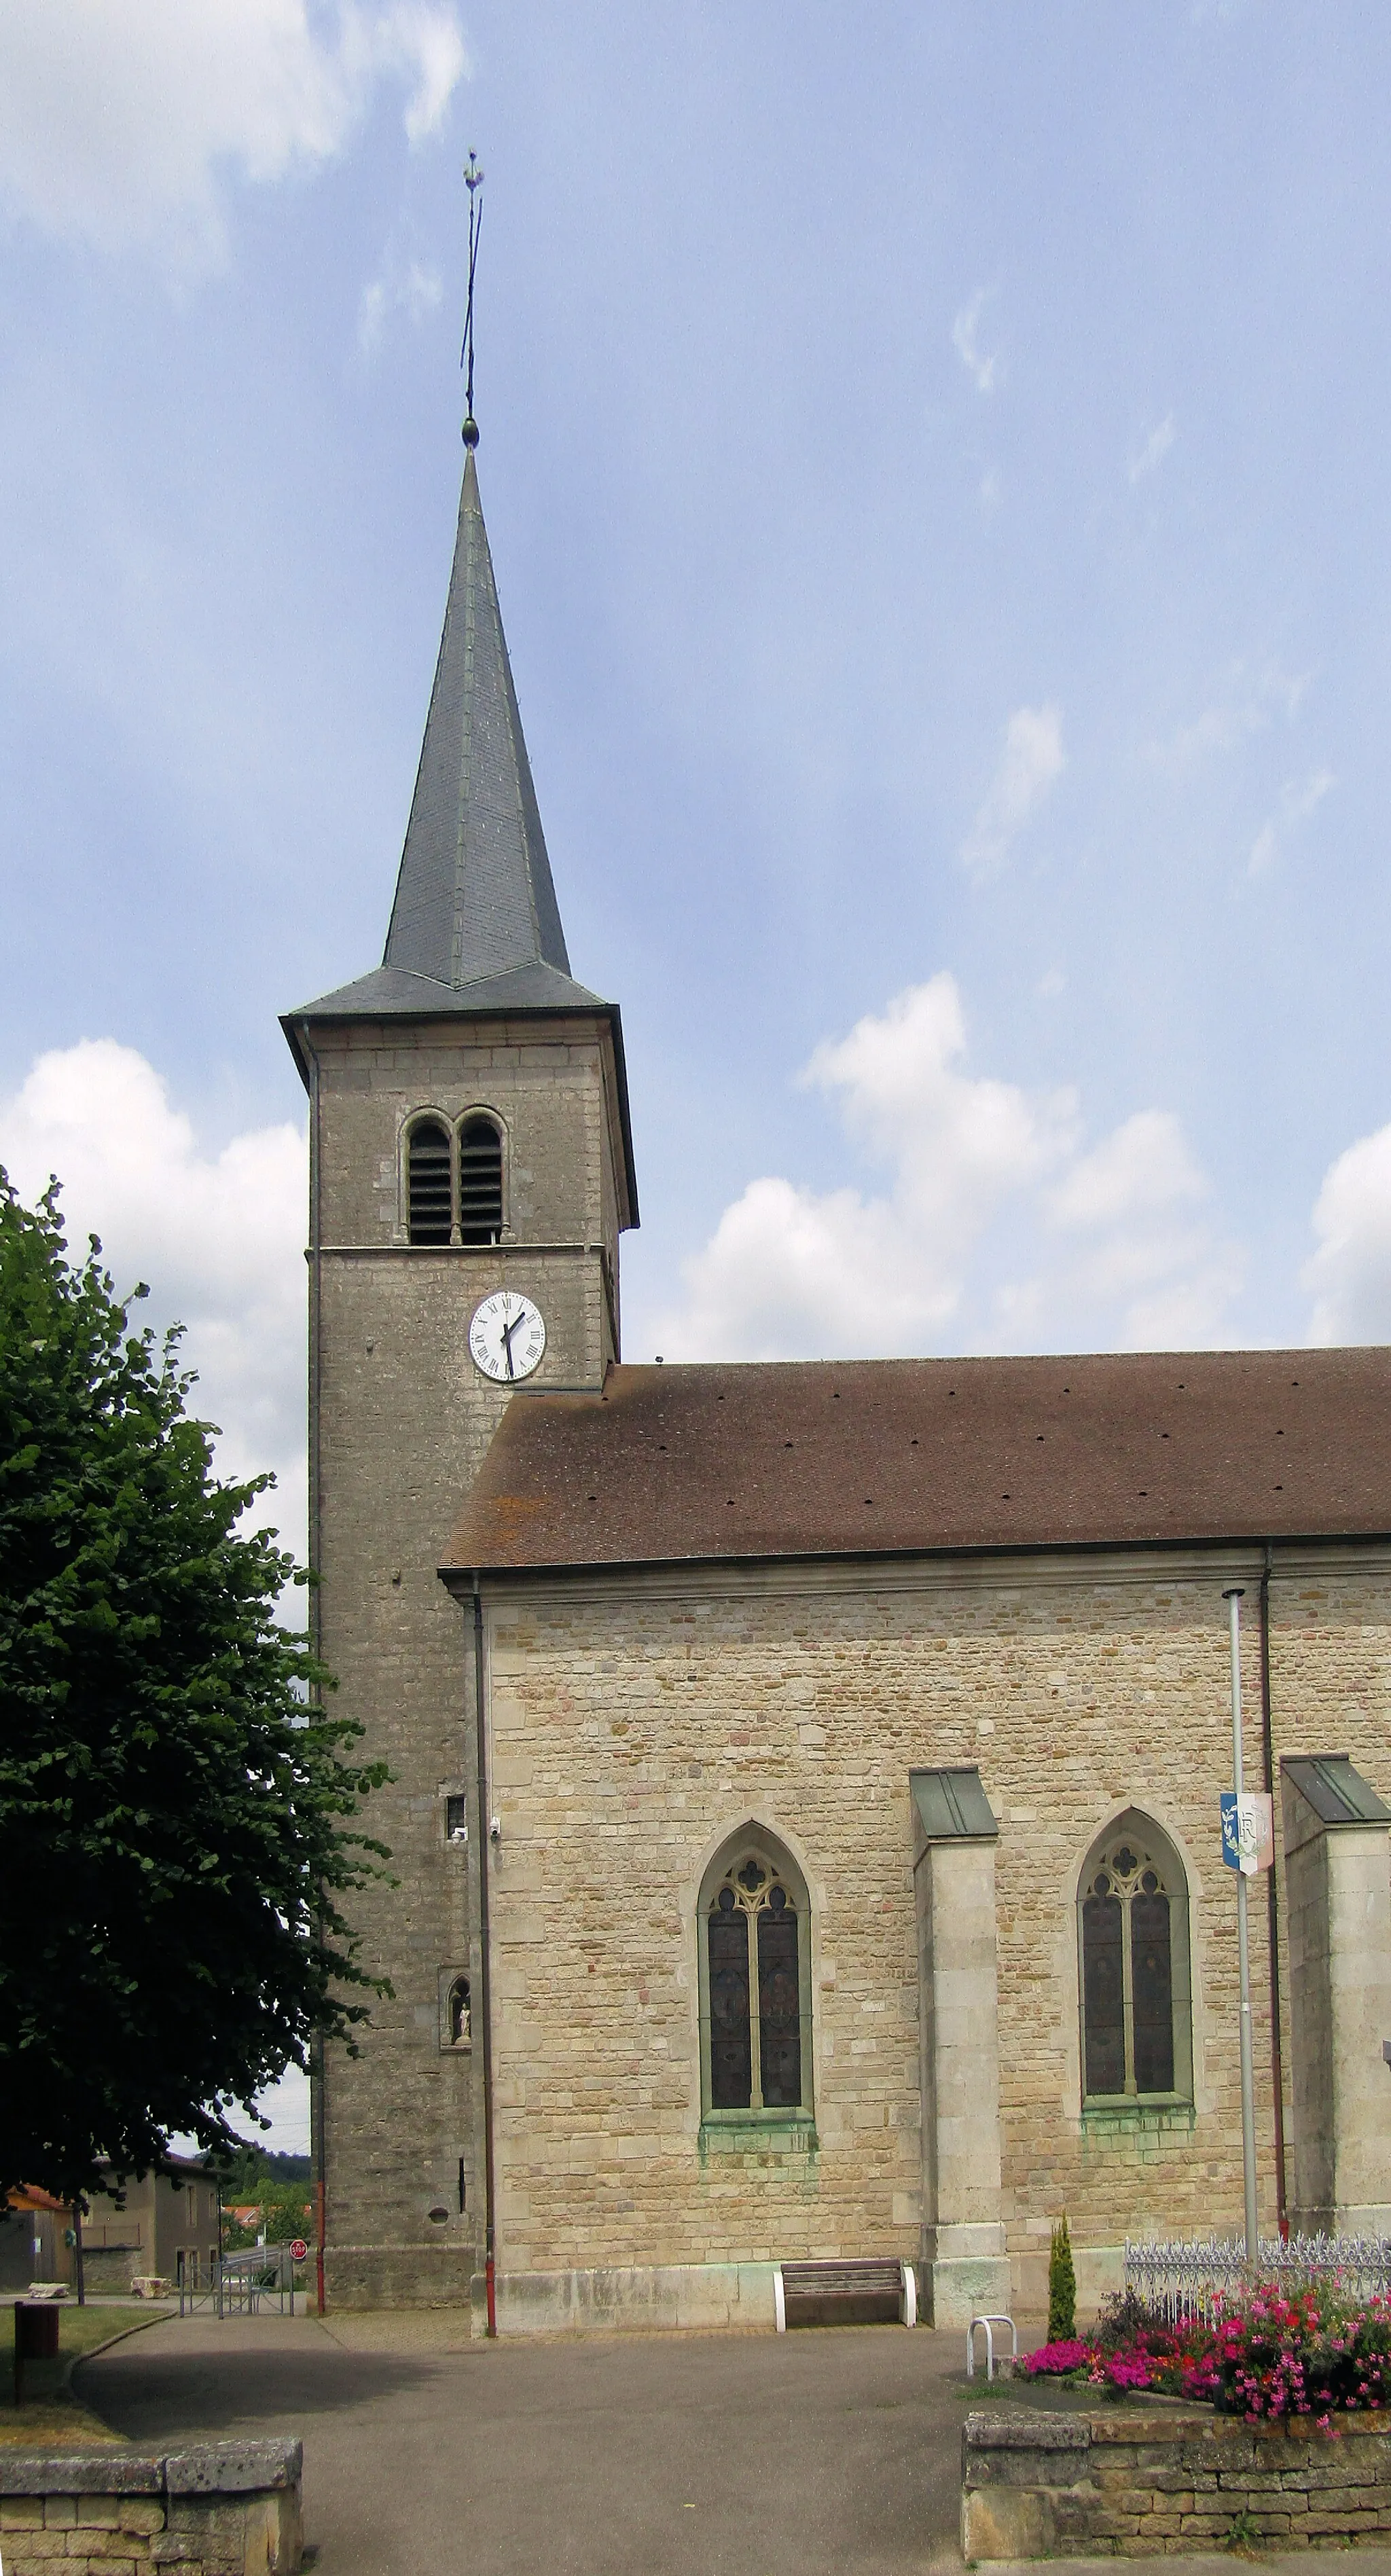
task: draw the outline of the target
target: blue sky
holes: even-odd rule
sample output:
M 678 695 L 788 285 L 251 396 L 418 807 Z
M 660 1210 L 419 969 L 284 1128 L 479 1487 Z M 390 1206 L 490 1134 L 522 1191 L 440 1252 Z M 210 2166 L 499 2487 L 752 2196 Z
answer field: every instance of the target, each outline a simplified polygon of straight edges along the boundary
M 466 150 L 487 172 L 477 381 L 482 496 L 574 971 L 624 1005 L 644 1228 L 624 1246 L 629 1357 L 1266 1342 L 1391 1337 L 1391 1072 L 1386 1059 L 1391 641 L 1389 15 L 1369 0 L 1056 0 L 1056 5 L 511 6 L 480 0 L 1 0 L 0 803 L 4 824 L 0 1153 L 27 1189 L 57 1164 L 75 1216 L 183 1317 L 233 1464 L 278 1466 L 294 1531 L 301 1506 L 303 1100 L 275 1015 L 379 957 L 437 646 L 458 484 Z

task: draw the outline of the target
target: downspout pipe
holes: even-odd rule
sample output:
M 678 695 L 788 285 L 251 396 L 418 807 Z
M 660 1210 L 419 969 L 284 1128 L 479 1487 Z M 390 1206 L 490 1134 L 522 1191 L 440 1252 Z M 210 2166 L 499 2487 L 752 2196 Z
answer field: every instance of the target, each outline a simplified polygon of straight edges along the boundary
M 496 2338 L 496 2250 L 492 2040 L 489 1846 L 491 1826 L 488 1805 L 485 1694 L 485 1646 L 480 1571 L 474 1570 L 472 1579 L 478 1819 L 475 1839 L 479 1870 L 481 2058 L 484 2138 L 485 2276 L 488 2337 Z
M 310 1214 L 309 1285 L 309 1487 L 308 1556 L 310 1573 L 309 1620 L 311 1647 L 317 1660 L 322 1656 L 322 1618 L 317 1579 L 321 1571 L 322 1505 L 322 1443 L 321 1420 L 322 1378 L 322 1163 L 320 1129 L 320 1061 L 305 1026 L 298 1032 L 309 1067 Z M 325 2314 L 326 2174 L 326 2048 L 323 2033 L 318 2033 L 313 2046 L 312 2139 L 314 2166 L 316 2309 L 320 2318 Z
M 1283 2086 L 1283 2063 L 1277 1874 L 1273 1861 L 1267 1875 L 1273 2129 L 1278 2229 L 1281 2240 L 1288 2240 L 1289 2228 Z M 1259 1619 L 1264 1790 L 1272 1801 L 1272 1818 L 1276 1793 L 1272 1709 L 1270 1593 L 1274 1554 L 1272 1542 L 1266 1541 L 1259 1590 Z

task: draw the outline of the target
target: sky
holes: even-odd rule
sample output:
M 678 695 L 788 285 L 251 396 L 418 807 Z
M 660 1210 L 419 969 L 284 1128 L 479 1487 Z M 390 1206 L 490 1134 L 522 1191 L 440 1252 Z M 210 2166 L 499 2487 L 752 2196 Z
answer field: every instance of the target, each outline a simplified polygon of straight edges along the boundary
M 1390 786 L 1391 14 L 1373 0 L 874 0 L 874 5 L 461 0 L 0 0 L 0 955 L 0 1159 L 29 1197 L 57 1170 L 76 1239 L 96 1228 L 122 1287 L 148 1278 L 157 1320 L 180 1319 L 228 1470 L 275 1469 L 286 1538 L 303 1535 L 305 1101 L 276 1016 L 379 960 L 438 644 L 458 491 L 468 149 L 485 168 L 476 386 L 481 487 L 524 722 L 575 974 L 623 1006 L 643 1225 L 623 1248 L 625 1356 L 641 1360 L 1391 1340 L 1391 882 L 1383 855 Z

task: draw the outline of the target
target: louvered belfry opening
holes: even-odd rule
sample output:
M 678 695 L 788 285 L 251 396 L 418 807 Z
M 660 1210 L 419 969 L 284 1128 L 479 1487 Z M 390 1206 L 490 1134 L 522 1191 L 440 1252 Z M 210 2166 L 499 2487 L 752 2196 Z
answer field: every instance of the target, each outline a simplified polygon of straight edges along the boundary
M 451 1196 L 451 1148 L 449 1131 L 441 1121 L 425 1118 L 411 1130 L 408 1152 L 408 1232 L 411 1245 L 448 1245 L 451 1240 L 452 1219 Z
M 501 1240 L 503 1220 L 503 1163 L 501 1134 L 489 1119 L 478 1115 L 465 1121 L 459 1139 L 460 1186 L 460 1241 L 466 1245 L 489 1245 Z

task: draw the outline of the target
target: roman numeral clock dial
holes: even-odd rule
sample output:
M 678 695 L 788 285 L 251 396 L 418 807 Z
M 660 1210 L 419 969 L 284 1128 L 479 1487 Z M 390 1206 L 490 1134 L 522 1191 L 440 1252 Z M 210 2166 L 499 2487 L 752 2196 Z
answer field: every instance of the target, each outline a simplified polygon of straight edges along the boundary
M 469 1329 L 469 1348 L 477 1368 L 489 1379 L 505 1383 L 522 1381 L 533 1373 L 545 1352 L 546 1330 L 540 1311 L 530 1299 L 514 1291 L 498 1290 L 482 1300 L 474 1312 Z

